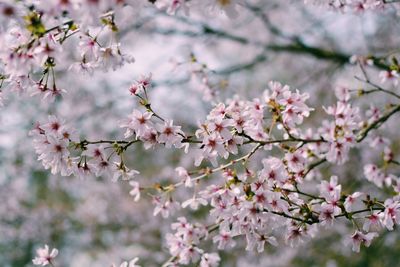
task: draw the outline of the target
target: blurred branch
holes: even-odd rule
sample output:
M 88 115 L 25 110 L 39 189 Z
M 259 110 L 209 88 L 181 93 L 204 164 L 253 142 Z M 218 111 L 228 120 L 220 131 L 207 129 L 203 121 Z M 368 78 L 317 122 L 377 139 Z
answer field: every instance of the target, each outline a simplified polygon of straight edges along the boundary
M 257 65 L 266 61 L 267 59 L 264 52 L 258 55 L 250 61 L 248 62 L 235 65 L 227 67 L 226 68 L 214 71 L 214 73 L 220 75 L 224 75 L 233 73 L 245 70 L 250 70 L 257 66 Z
M 247 62 L 244 63 L 234 64 L 218 70 L 214 70 L 210 71 L 214 74 L 219 75 L 227 75 L 238 72 L 246 70 L 250 70 L 254 68 L 258 65 L 264 62 L 268 59 L 265 55 L 265 52 L 262 52 L 251 60 Z M 189 82 L 190 80 L 190 76 L 182 78 L 179 79 L 173 80 L 168 79 L 154 82 L 153 81 L 153 86 L 158 86 L 162 85 L 167 86 L 181 85 Z
M 326 60 L 337 62 L 343 65 L 349 63 L 350 55 L 344 54 L 340 52 L 327 50 L 317 47 L 309 46 L 305 44 L 298 40 L 292 43 L 287 45 L 273 44 L 269 44 L 265 47 L 269 50 L 276 52 L 286 52 L 295 54 L 299 54 L 308 55 L 313 57 L 317 59 L 321 59 Z
M 359 142 L 360 142 L 366 138 L 368 134 L 371 130 L 379 128 L 382 124 L 388 120 L 391 116 L 400 111 L 400 105 L 396 105 L 392 110 L 388 112 L 378 119 L 372 123 L 370 125 L 360 132 L 358 137 L 356 141 Z
M 309 45 L 302 41 L 300 36 L 293 36 L 283 32 L 280 28 L 274 25 L 260 7 L 248 5 L 248 9 L 258 16 L 269 31 L 273 34 L 290 41 L 286 44 L 276 43 L 264 43 L 231 33 L 227 31 L 213 27 L 203 22 L 180 16 L 169 16 L 164 13 L 156 13 L 156 15 L 168 16 L 169 18 L 195 28 L 196 29 L 184 29 L 153 27 L 145 27 L 146 24 L 154 19 L 154 17 L 145 18 L 141 21 L 121 31 L 120 34 L 123 35 L 129 32 L 133 29 L 137 30 L 141 29 L 150 33 L 168 36 L 183 36 L 191 38 L 203 38 L 206 36 L 216 37 L 225 40 L 232 41 L 239 44 L 260 47 L 267 51 L 279 53 L 288 53 L 296 55 L 303 55 L 312 57 L 318 60 L 332 61 L 343 65 L 350 64 L 350 59 L 352 55 L 339 51 L 330 50 L 322 47 L 314 46 Z M 258 55 L 252 62 L 240 64 L 236 68 L 235 66 L 216 72 L 222 74 L 227 74 L 244 69 L 249 69 L 266 60 L 265 55 Z M 374 61 L 374 66 L 380 69 L 389 69 L 389 66 L 383 62 L 380 58 L 370 58 Z
M 298 40 L 297 40 L 289 44 L 273 44 L 273 43 L 264 45 L 264 49 L 275 52 L 286 52 L 291 53 L 297 55 L 307 55 L 315 58 L 319 60 L 325 60 L 337 62 L 343 65 L 350 63 L 349 60 L 351 55 L 346 54 L 336 51 L 332 51 L 317 47 L 309 46 Z M 203 28 L 203 32 L 196 32 L 188 30 L 166 29 L 153 29 L 152 32 L 153 33 L 164 35 L 182 35 L 186 37 L 195 37 L 193 38 L 202 37 L 205 35 L 211 35 L 236 42 L 242 44 L 252 44 L 257 46 L 261 46 L 261 44 L 255 43 L 243 37 L 238 36 L 231 34 L 218 30 L 213 29 L 207 26 Z M 377 67 L 381 68 L 384 66 L 386 70 L 386 66 L 378 62 Z
M 245 6 L 258 17 L 262 21 L 264 25 L 271 33 L 275 35 L 283 38 L 292 40 L 296 38 L 296 37 L 283 32 L 280 28 L 274 25 L 271 21 L 268 16 L 261 7 L 248 4 Z

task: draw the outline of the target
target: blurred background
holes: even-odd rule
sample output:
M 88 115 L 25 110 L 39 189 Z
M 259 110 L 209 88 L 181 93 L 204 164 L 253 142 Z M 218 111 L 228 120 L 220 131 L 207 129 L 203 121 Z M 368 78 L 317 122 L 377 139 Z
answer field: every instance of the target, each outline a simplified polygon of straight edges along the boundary
M 123 132 L 118 126 L 118 121 L 127 116 L 138 103 L 128 92 L 129 85 L 142 74 L 153 73 L 153 86 L 149 93 L 153 108 L 164 117 L 171 118 L 178 125 L 184 125 L 184 131 L 194 132 L 199 122 L 204 119 L 213 103 L 239 95 L 246 100 L 261 96 L 270 80 L 277 80 L 311 95 L 308 105 L 316 108 L 303 127 L 314 127 L 323 121 L 322 107 L 336 103 L 334 91 L 338 85 L 356 89 L 365 88 L 365 84 L 354 78 L 363 76 L 359 66 L 350 62 L 351 55 L 387 57 L 399 53 L 400 21 L 397 9 L 389 7 L 384 10 L 361 13 L 343 13 L 303 4 L 301 0 L 258 0 L 239 8 L 240 16 L 234 20 L 219 14 L 191 13 L 189 17 L 181 14 L 170 16 L 153 8 L 126 8 L 117 22 L 120 28 L 119 36 L 125 52 L 134 55 L 136 62 L 114 72 L 96 72 L 92 77 L 67 71 L 57 73 L 59 86 L 68 90 L 68 94 L 53 103 L 47 103 L 28 96 L 8 96 L 0 115 L 0 266 L 10 267 L 32 266 L 31 260 L 37 248 L 45 244 L 58 248 L 57 267 L 107 266 L 139 255 L 142 266 L 158 266 L 170 257 L 163 236 L 170 231 L 170 223 L 191 211 L 180 210 L 160 224 L 160 218 L 154 217 L 151 197 L 144 194 L 138 203 L 130 197 L 128 182 L 113 183 L 109 177 L 87 179 L 54 176 L 43 169 L 34 152 L 28 132 L 38 120 L 46 120 L 48 114 L 57 114 L 74 125 L 82 137 L 89 140 L 123 138 Z M 344 220 L 327 231 L 322 231 L 313 239 L 296 248 L 291 248 L 282 243 L 278 248 L 269 248 L 262 254 L 251 253 L 244 250 L 245 244 L 240 241 L 234 251 L 221 253 L 221 266 L 324 266 L 328 267 L 353 266 L 399 266 L 400 239 L 398 231 L 383 233 L 371 246 L 356 254 L 343 244 L 343 235 L 349 231 Z M 184 156 L 178 151 L 159 148 L 148 150 L 138 145 L 129 148 L 127 165 L 141 172 L 139 179 L 143 185 L 176 180 L 174 169 L 179 165 L 193 170 L 193 155 Z M 313 179 L 327 179 L 332 174 L 338 175 L 345 191 L 363 190 L 377 195 L 385 193 L 364 182 L 362 164 L 379 158 L 381 152 L 365 145 L 352 151 L 350 161 L 341 167 L 325 165 Z M 354 99 L 364 112 L 372 105 L 381 106 L 393 101 L 385 96 L 374 95 Z M 380 131 L 393 140 L 398 139 L 398 126 L 394 118 Z M 203 223 L 208 223 L 207 207 L 189 215 Z M 379 67 L 366 67 L 370 77 L 378 82 Z M 64 57 L 77 57 L 75 49 L 64 49 Z M 177 191 L 178 201 L 186 200 L 190 193 Z M 65 43 L 73 47 L 76 43 Z

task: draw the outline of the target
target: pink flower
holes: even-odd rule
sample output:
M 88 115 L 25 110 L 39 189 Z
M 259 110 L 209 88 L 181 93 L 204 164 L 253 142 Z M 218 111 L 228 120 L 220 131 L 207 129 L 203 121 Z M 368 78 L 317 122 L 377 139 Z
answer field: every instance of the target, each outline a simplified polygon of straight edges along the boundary
M 85 57 L 85 60 L 97 60 L 99 53 L 100 47 L 97 42 L 90 37 L 86 35 L 80 36 L 81 40 L 79 43 L 79 50 L 81 53 L 81 57 Z
M 360 245 L 363 244 L 367 247 L 369 247 L 373 239 L 379 235 L 376 233 L 369 233 L 365 234 L 359 231 L 355 231 L 355 232 L 351 237 L 349 241 L 346 242 L 353 244 L 352 245 L 352 250 L 355 252 L 360 252 Z
M 393 230 L 394 224 L 399 224 L 400 222 L 400 205 L 399 201 L 396 201 L 392 199 L 387 199 L 384 204 L 385 205 L 385 209 L 383 213 L 383 216 L 381 221 L 384 226 L 389 230 Z
M 230 153 L 235 155 L 238 154 L 238 146 L 243 144 L 243 138 L 237 136 L 233 136 L 231 139 L 227 140 L 226 145 L 226 150 Z
M 232 138 L 232 134 L 229 128 L 233 126 L 234 125 L 234 121 L 231 119 L 224 119 L 221 117 L 217 117 L 217 118 L 210 120 L 208 124 L 208 130 L 211 132 L 215 132 L 219 134 L 224 140 L 227 140 Z
M 204 253 L 201 258 L 200 265 L 199 267 L 217 267 L 219 266 L 220 258 L 218 254 L 216 253 Z
M 99 61 L 98 59 L 99 65 L 105 70 L 103 71 L 107 71 L 110 69 L 115 70 L 121 67 L 126 63 L 132 63 L 135 61 L 133 57 L 129 55 L 125 54 L 122 54 L 120 49 L 120 45 L 118 42 L 107 47 L 101 47 L 99 50 Z
M 246 250 L 253 250 L 255 246 L 257 248 L 257 252 L 260 253 L 264 251 L 265 244 L 266 242 L 274 246 L 278 246 L 278 244 L 275 237 L 271 236 L 267 236 L 258 234 L 259 233 L 253 233 L 255 234 L 250 234 L 246 235 L 247 243 Z
M 284 166 L 281 160 L 277 158 L 273 157 L 268 157 L 270 158 L 265 159 L 262 161 L 263 165 L 263 169 L 259 172 L 259 177 L 260 181 L 264 181 L 265 180 L 269 181 L 273 183 L 278 183 L 279 185 L 283 185 L 286 181 L 288 178 L 288 174 L 284 167 Z
M 170 214 L 176 210 L 180 207 L 179 203 L 169 198 L 170 199 L 162 200 L 160 196 L 159 198 L 158 196 L 153 198 L 153 204 L 155 204 L 156 205 L 154 209 L 153 215 L 156 216 L 159 214 L 161 214 L 163 218 L 168 218 Z
M 173 15 L 175 15 L 179 10 L 183 10 L 183 11 L 185 15 L 189 15 L 189 7 L 185 0 L 161 0 L 155 2 L 157 6 L 161 9 L 166 9 L 167 13 Z
M 377 186 L 381 188 L 383 185 L 385 179 L 385 175 L 384 174 L 376 165 L 372 164 L 368 164 L 364 166 L 364 175 L 365 175 L 367 180 L 374 183 Z
M 330 180 L 329 182 L 325 181 L 321 181 L 321 184 L 319 185 L 320 195 L 324 198 L 329 202 L 335 202 L 339 200 L 340 198 L 341 190 L 341 186 L 338 182 L 338 177 L 336 176 L 331 176 Z
M 367 216 L 363 226 L 363 230 L 368 232 L 372 227 L 374 230 L 378 230 L 381 229 L 382 225 L 380 220 L 381 218 L 382 213 L 375 212 L 370 215 Z
M 329 203 L 323 203 L 318 210 L 320 214 L 319 217 L 320 222 L 321 220 L 321 225 L 332 225 L 334 221 L 335 217 L 341 213 L 341 209 L 337 206 L 333 204 Z
M 136 175 L 140 173 L 139 171 L 132 169 L 127 168 L 124 163 L 120 162 L 114 162 L 113 168 L 114 170 L 114 174 L 112 180 L 113 181 L 115 182 L 119 180 L 119 178 L 122 178 L 122 180 L 129 180 L 133 179 Z
M 278 98 L 281 98 L 287 92 L 289 92 L 290 88 L 288 85 L 283 85 L 279 82 L 275 81 L 271 81 L 270 80 L 269 85 L 270 90 L 266 90 L 264 93 L 264 99 L 266 103 L 268 103 L 272 101 L 278 101 Z
M 62 47 L 52 34 L 47 34 L 41 41 L 40 45 L 35 48 L 34 51 L 34 56 L 37 58 L 40 65 L 43 65 L 49 57 L 55 58 L 62 51 Z
M 368 123 L 372 123 L 377 120 L 379 119 L 382 114 L 381 110 L 375 106 L 374 105 L 370 105 L 370 107 L 366 112 L 365 114 L 368 119 Z
M 343 102 L 346 102 L 350 100 L 350 93 L 348 88 L 347 87 L 339 86 L 335 88 L 335 94 L 338 99 Z
M 213 240 L 214 243 L 218 243 L 218 249 L 225 249 L 225 247 L 233 247 L 237 244 L 236 243 L 233 239 L 230 232 L 226 231 L 220 231 L 219 234 L 214 237 Z
M 281 193 L 275 192 L 270 192 L 267 196 L 268 202 L 267 206 L 269 210 L 272 210 L 278 212 L 288 213 L 288 209 L 289 207 L 288 203 L 286 201 L 282 200 L 282 196 Z
M 51 264 L 53 259 L 58 255 L 58 250 L 54 248 L 49 253 L 49 249 L 48 245 L 45 245 L 44 248 L 41 248 L 37 249 L 36 254 L 37 252 L 37 256 L 32 260 L 33 264 L 38 265 L 45 266 Z
M 287 230 L 286 236 L 285 238 L 287 244 L 288 242 L 291 247 L 294 247 L 299 244 L 304 242 L 308 237 L 307 235 L 307 231 L 304 230 L 306 229 L 295 225 L 290 225 Z
M 132 136 L 133 132 L 136 134 L 137 138 L 139 138 L 145 136 L 153 127 L 151 120 L 153 113 L 149 112 L 142 112 L 138 110 L 135 109 L 131 114 L 128 119 L 121 121 L 120 126 L 120 127 L 124 128 L 128 128 L 125 134 L 125 138 Z
M 179 217 L 177 222 L 172 224 L 171 227 L 173 230 L 177 230 L 175 234 L 167 234 L 166 238 L 170 253 L 175 257 L 177 257 L 179 263 L 184 264 L 188 264 L 191 262 L 195 262 L 199 260 L 201 254 L 203 254 L 203 250 L 198 248 L 197 246 L 201 239 L 206 237 L 208 233 L 206 227 L 200 224 L 192 224 L 188 222 L 185 217 Z M 210 259 L 212 263 L 212 256 Z
M 185 186 L 186 187 L 192 187 L 193 185 L 192 179 L 191 178 L 189 174 L 185 168 L 181 167 L 177 167 L 175 170 L 177 173 L 182 182 Z
M 41 125 L 41 128 L 48 134 L 58 135 L 63 124 L 65 124 L 65 121 L 60 119 L 53 115 L 49 115 L 48 118 L 48 122 L 44 124 Z
M 293 153 L 286 153 L 285 155 L 285 159 L 288 167 L 290 171 L 297 173 L 303 171 L 305 166 L 305 160 L 300 151 L 297 151 Z
M 205 206 L 209 203 L 204 199 L 202 198 L 198 198 L 194 196 L 193 197 L 187 200 L 182 203 L 182 208 L 186 208 L 189 205 L 192 210 L 196 210 L 200 207 L 198 206 L 201 205 Z
M 182 141 L 184 137 L 184 134 L 180 126 L 174 126 L 172 120 L 166 120 L 164 124 L 159 124 L 157 128 L 159 133 L 160 133 L 157 139 L 158 143 L 164 143 L 167 148 L 174 146 L 178 148 L 182 146 L 181 140 Z
M 359 192 L 355 192 L 347 197 L 344 203 L 345 210 L 348 212 L 352 212 L 353 211 L 353 207 L 359 197 L 363 195 L 363 193 Z
M 203 139 L 203 143 L 204 147 L 203 150 L 207 153 L 213 153 L 214 151 L 218 153 L 221 157 L 227 158 L 229 155 L 225 148 L 223 139 L 221 137 L 214 133 L 210 134 L 212 135 L 208 135 Z
M 381 78 L 381 83 L 386 83 L 390 81 L 396 86 L 399 84 L 399 75 L 397 71 L 393 70 L 389 71 L 381 71 L 379 74 L 380 80 Z
M 146 90 L 150 88 L 152 79 L 152 73 L 147 74 L 149 75 L 141 75 L 141 76 L 137 82 L 137 86 L 143 90 Z

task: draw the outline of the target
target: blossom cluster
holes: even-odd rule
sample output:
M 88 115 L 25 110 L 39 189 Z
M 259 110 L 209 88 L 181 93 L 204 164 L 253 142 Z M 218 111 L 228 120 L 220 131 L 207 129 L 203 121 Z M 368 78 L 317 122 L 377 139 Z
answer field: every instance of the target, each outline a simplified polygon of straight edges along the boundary
M 289 246 L 295 246 L 314 237 L 322 228 L 331 226 L 340 218 L 345 218 L 355 223 L 356 219 L 363 222 L 362 232 L 359 228 L 350 238 L 354 251 L 359 251 L 361 243 L 368 247 L 380 228 L 394 229 L 394 225 L 400 223 L 400 200 L 398 196 L 379 201 L 362 192 L 343 194 L 338 177 L 332 176 L 329 181 L 321 181 L 318 194 L 307 193 L 300 189 L 311 170 L 325 161 L 336 164 L 347 162 L 350 149 L 366 137 L 371 127 L 386 117 L 378 113 L 368 119 L 366 128 L 360 117 L 358 108 L 352 108 L 350 90 L 340 87 L 336 90 L 337 104 L 323 109 L 331 119 L 322 122 L 322 126 L 313 133 L 310 129 L 304 132 L 300 127 L 313 110 L 305 102 L 310 97 L 277 82 L 271 82 L 261 98 L 245 101 L 238 97 L 216 104 L 193 135 L 187 134 L 170 120 L 164 119 L 153 110 L 148 94 L 151 87 L 151 74 L 140 78 L 130 86 L 129 91 L 138 101 L 143 110 L 135 109 L 127 118 L 120 121 L 120 127 L 126 129 L 123 140 L 80 141 L 75 131 L 54 116 L 49 117 L 49 122 L 37 125 L 32 132 L 36 151 L 45 168 L 50 168 L 52 172 L 67 176 L 72 174 L 82 177 L 93 175 L 100 176 L 112 176 L 115 182 L 121 175 L 124 180 L 130 180 L 139 172 L 127 167 L 123 160 L 125 151 L 134 143 L 142 143 L 145 149 L 160 147 L 180 149 L 195 154 L 195 167 L 210 162 L 214 167 L 189 172 L 183 166 L 175 169 L 180 182 L 168 185 L 157 184 L 142 188 L 137 181 L 129 181 L 132 188 L 130 193 L 138 202 L 142 190 L 155 190 L 158 195 L 153 195 L 154 215 L 160 214 L 165 218 L 175 213 L 180 207 L 194 210 L 210 206 L 209 214 L 213 222 L 212 228 L 199 224 L 190 224 L 184 216 L 171 226 L 176 233 L 167 235 L 166 239 L 172 258 L 165 266 L 198 262 L 202 266 L 217 266 L 219 259 L 218 255 L 206 253 L 200 247 L 200 241 L 208 238 L 212 231 L 219 230 L 212 240 L 221 251 L 234 247 L 239 236 L 245 237 L 247 250 L 264 251 L 266 243 L 277 246 L 280 236 Z M 213 183 L 180 204 L 171 194 L 179 187 L 198 188 L 200 180 L 218 172 L 222 173 L 223 183 Z M 380 187 L 398 180 L 394 175 L 385 176 L 376 165 L 365 165 L 365 177 Z M 258 170 L 249 165 L 250 158 L 262 149 L 272 154 L 275 148 L 280 150 L 281 156 L 268 156 L 262 159 L 262 168 Z M 248 153 L 225 164 L 219 163 L 246 150 L 246 146 L 252 148 Z M 385 157 L 387 162 L 394 162 L 393 157 L 387 147 Z M 113 151 L 106 154 L 104 144 L 109 144 Z M 237 167 L 238 163 L 244 163 L 244 171 Z M 115 157 L 120 159 L 112 164 L 111 160 Z M 398 192 L 396 183 L 394 190 Z
M 90 3 L 85 1 L 76 1 L 60 4 L 54 1 L 20 1 L 16 4 L 10 4 L 14 1 L 0 2 L 0 9 L 6 14 L 0 22 L 6 31 L 2 30 L 0 39 L 2 44 L 0 51 L 1 71 L 1 79 L 5 82 L 4 86 L 7 91 L 22 93 L 27 91 L 32 95 L 39 95 L 44 99 L 52 100 L 66 91 L 57 84 L 56 73 L 62 71 L 73 70 L 79 72 L 93 73 L 93 69 L 101 69 L 105 71 L 118 68 L 124 64 L 134 62 L 133 56 L 121 52 L 120 44 L 114 36 L 117 29 L 114 20 L 114 12 L 118 13 L 124 4 L 117 1 L 103 1 Z M 71 45 L 79 52 L 71 57 L 67 54 Z M 107 14 L 108 10 L 113 12 Z
M 112 175 L 112 180 L 117 181 L 121 176 L 123 180 L 129 180 L 140 172 L 132 169 L 128 169 L 120 156 L 120 161 L 111 162 L 113 154 L 107 155 L 103 146 L 94 146 L 85 140 L 80 142 L 76 131 L 72 128 L 66 125 L 64 121 L 54 116 L 49 116 L 48 122 L 42 124 L 38 122 L 30 133 L 33 138 L 34 145 L 38 158 L 46 169 L 51 169 L 52 174 L 60 174 L 63 176 L 68 176 L 72 175 L 83 178 L 93 176 L 107 176 Z M 128 142 L 122 146 L 115 144 L 115 151 L 121 151 L 129 144 Z M 78 152 L 75 156 L 74 153 L 77 150 Z
M 329 7 L 336 10 L 344 11 L 363 12 L 369 10 L 380 10 L 384 9 L 386 4 L 388 4 L 396 2 L 397 1 L 375 0 L 321 0 L 305 0 L 304 2 L 307 4 L 321 5 Z
M 199 266 L 204 267 L 216 267 L 220 261 L 218 254 L 214 253 L 205 253 L 204 250 L 199 248 L 198 246 L 201 240 L 207 238 L 209 230 L 208 227 L 198 224 L 194 225 L 188 222 L 185 217 L 180 217 L 177 222 L 172 224 L 171 227 L 175 232 L 175 234 L 167 234 L 166 238 L 169 249 L 171 254 L 174 258 L 171 262 L 164 265 L 165 266 L 175 266 L 176 263 L 187 265 L 191 262 L 196 262 L 200 259 Z
M 261 253 L 269 246 L 282 246 L 296 247 L 341 223 L 347 226 L 345 242 L 356 252 L 360 252 L 362 246 L 368 247 L 384 230 L 393 231 L 400 222 L 400 178 L 396 173 L 395 167 L 400 165 L 396 158 L 396 145 L 382 130 L 392 116 L 400 112 L 398 88 L 400 65 L 395 56 L 381 57 L 339 55 L 307 46 L 297 37 L 287 37 L 274 27 L 266 14 L 262 14 L 261 19 L 274 33 L 295 43 L 285 48 L 290 50 L 303 49 L 309 53 L 330 57 L 358 65 L 364 78 L 356 77 L 365 87 L 354 89 L 344 86 L 337 86 L 335 104 L 315 106 L 309 104 L 314 96 L 276 81 L 270 81 L 267 89 L 252 100 L 236 95 L 220 101 L 218 89 L 211 78 L 214 72 L 190 53 L 190 76 L 211 108 L 198 123 L 185 124 L 176 119 L 163 117 L 163 106 L 155 106 L 151 100 L 153 79 L 151 74 L 141 76 L 130 85 L 126 93 L 127 100 L 135 106 L 116 122 L 112 139 L 83 138 L 87 133 L 78 131 L 52 110 L 46 121 L 37 123 L 29 133 L 39 162 L 54 175 L 88 178 L 109 178 L 114 181 L 130 185 L 126 195 L 136 202 L 150 198 L 153 208 L 152 215 L 177 221 L 171 225 L 172 232 L 163 236 L 163 242 L 171 256 L 163 266 L 196 265 L 203 267 L 216 267 L 225 259 L 213 250 L 230 251 L 236 248 Z M 194 0 L 52 1 L 6 1 L 0 1 L 0 106 L 3 106 L 4 93 L 13 92 L 37 95 L 57 106 L 60 95 L 67 93 L 59 79 L 71 71 L 92 75 L 99 70 L 109 72 L 135 61 L 119 38 L 131 27 L 142 27 L 142 21 L 134 25 L 124 25 L 123 20 L 132 20 L 131 12 L 170 15 L 175 15 L 178 21 L 188 21 L 187 17 L 197 12 L 208 15 L 220 12 L 233 20 L 243 10 L 261 12 L 244 0 Z M 170 160 L 179 166 L 169 166 L 165 180 L 141 179 L 141 164 L 132 163 L 131 150 L 140 145 L 149 153 L 167 150 L 184 159 L 178 162 Z M 363 154 L 362 146 L 380 152 L 361 159 L 361 179 L 368 187 L 346 187 L 348 181 L 334 167 L 348 163 L 358 148 Z M 324 4 L 336 10 L 347 11 L 380 10 L 395 2 L 382 0 L 344 0 L 312 1 L 306 0 L 307 4 Z M 59 252 L 46 246 L 38 249 L 32 264 L 42 266 L 57 266 L 54 261 Z M 258 41 L 252 41 L 194 22 L 189 26 L 200 26 L 203 32 L 243 44 L 259 45 Z M 385 103 L 363 105 L 357 102 L 359 97 L 380 94 Z M 121 262 L 120 267 L 137 267 L 138 258 Z M 324 164 L 333 167 L 326 172 L 317 168 Z M 263 49 L 278 49 L 274 45 L 262 44 Z M 193 32 L 182 30 L 181 35 L 194 36 Z M 380 69 L 370 77 L 369 68 Z M 176 31 L 160 31 L 167 35 Z M 253 62 L 242 67 L 254 66 Z
M 63 71 L 72 70 L 79 73 L 86 73 L 90 74 L 99 69 L 104 71 L 113 70 L 134 62 L 133 56 L 124 52 L 118 37 L 120 30 L 119 20 L 125 16 L 126 10 L 132 8 L 138 10 L 153 8 L 172 14 L 182 11 L 185 15 L 190 15 L 190 10 L 199 11 L 203 13 L 223 13 L 232 18 L 238 17 L 240 11 L 245 9 L 247 3 L 237 0 L 222 1 L 218 0 L 197 1 L 175 0 L 141 1 L 137 0 L 111 1 L 67 1 L 60 4 L 56 1 L 14 1 L 0 1 L 0 13 L 5 14 L 0 20 L 1 25 L 0 72 L 1 87 L 7 89 L 1 91 L 0 97 L 1 103 L 8 92 L 16 92 L 20 93 L 28 91 L 30 95 L 40 95 L 43 99 L 53 100 L 67 91 L 57 84 L 56 73 Z M 353 9 L 357 10 L 380 9 L 390 2 L 382 0 L 331 0 L 328 5 L 338 9 Z M 200 81 L 199 87 L 204 93 L 206 99 L 212 98 L 216 93 L 210 81 L 202 64 L 196 64 L 192 72 Z M 77 53 L 71 57 L 68 52 L 72 46 Z M 385 76 L 387 80 L 396 73 L 391 73 Z

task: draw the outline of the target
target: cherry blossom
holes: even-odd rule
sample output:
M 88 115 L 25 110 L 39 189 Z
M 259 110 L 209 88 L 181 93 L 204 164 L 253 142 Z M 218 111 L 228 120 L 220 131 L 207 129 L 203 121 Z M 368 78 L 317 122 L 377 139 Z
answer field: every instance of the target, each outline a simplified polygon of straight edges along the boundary
M 220 261 L 220 257 L 215 253 L 204 253 L 201 258 L 200 265 L 200 267 L 214 267 L 218 266 L 218 265 Z
M 376 233 L 369 233 L 365 234 L 359 231 L 357 231 L 351 236 L 352 250 L 359 253 L 361 244 L 366 245 L 364 246 L 369 247 L 372 241 L 377 235 Z
M 34 265 L 38 265 L 43 266 L 52 265 L 52 262 L 54 258 L 58 255 L 58 250 L 54 248 L 53 248 L 50 253 L 49 248 L 49 247 L 50 246 L 46 245 L 42 248 L 40 248 L 36 250 L 37 255 L 32 261 Z
M 0 247 L 7 249 L 14 243 L 21 244 L 15 253 L 5 253 L 5 266 L 24 261 L 40 239 L 51 241 L 60 251 L 47 245 L 37 250 L 32 262 L 36 265 L 101 265 L 107 257 L 120 258 L 120 267 L 138 267 L 139 257 L 126 256 L 133 251 L 149 266 L 175 266 L 190 265 L 204 267 L 228 266 L 233 264 L 250 265 L 254 254 L 263 265 L 264 255 L 280 254 L 286 257 L 300 257 L 313 251 L 305 243 L 335 235 L 336 242 L 344 237 L 350 246 L 338 249 L 335 242 L 330 248 L 347 256 L 351 250 L 359 252 L 379 238 L 379 244 L 390 244 L 388 237 L 400 222 L 400 185 L 396 122 L 396 117 L 400 111 L 398 38 L 391 26 L 399 16 L 400 4 L 395 1 L 373 0 L 305 0 L 288 7 L 286 1 L 210 0 L 178 0 L 18 1 L 0 0 L 0 107 L 4 109 L 0 136 L 1 160 L 5 167 L 0 176 L 1 194 L 4 198 L 0 211 L 8 217 L 0 220 Z M 360 31 L 353 17 L 361 21 L 368 46 L 349 36 L 358 36 Z M 328 27 L 330 19 L 338 23 Z

